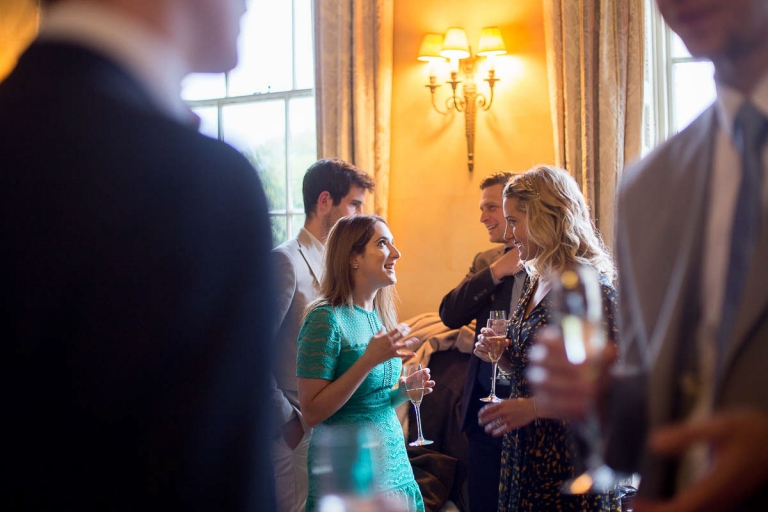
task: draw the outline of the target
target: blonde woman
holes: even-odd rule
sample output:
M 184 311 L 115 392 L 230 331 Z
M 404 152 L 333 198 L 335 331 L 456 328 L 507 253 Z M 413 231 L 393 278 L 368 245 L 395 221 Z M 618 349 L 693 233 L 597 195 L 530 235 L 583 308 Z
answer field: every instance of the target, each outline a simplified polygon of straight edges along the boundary
M 310 304 L 298 340 L 297 372 L 300 407 L 305 422 L 314 429 L 310 443 L 308 461 L 310 473 L 307 512 L 314 511 L 320 491 L 312 470 L 316 449 L 313 441 L 328 427 L 367 425 L 376 431 L 381 447 L 379 490 L 386 499 L 399 501 L 409 512 L 424 512 L 423 500 L 407 456 L 403 433 L 394 408 L 407 400 L 404 383 L 394 389 L 402 368 L 401 356 L 413 355 L 410 350 L 419 340 L 407 337 L 410 328 L 405 324 L 397 324 L 392 286 L 396 283 L 395 265 L 401 255 L 384 220 L 376 216 L 357 215 L 340 219 L 331 230 L 326 243 L 326 258 L 319 299 Z M 424 392 L 430 393 L 435 381 L 428 380 Z
M 539 166 L 512 178 L 505 187 L 503 205 L 506 222 L 505 240 L 515 243 L 528 273 L 522 294 L 511 320 L 508 335 L 511 343 L 499 364 L 513 375 L 510 399 L 484 407 L 479 414 L 479 421 L 491 435 L 504 437 L 498 510 L 502 512 L 555 510 L 570 511 L 607 511 L 619 506 L 615 495 L 564 495 L 559 491 L 563 482 L 575 476 L 576 452 L 567 424 L 540 404 L 536 403 L 525 375 L 528 364 L 528 350 L 551 319 L 552 311 L 547 299 L 554 281 L 563 271 L 582 265 L 592 266 L 600 273 L 607 331 L 614 342 L 618 339 L 614 320 L 617 309 L 615 288 L 611 284 L 615 274 L 614 265 L 591 221 L 584 198 L 575 180 L 564 170 L 546 166 Z M 475 354 L 488 361 L 488 348 L 482 340 L 476 344 Z

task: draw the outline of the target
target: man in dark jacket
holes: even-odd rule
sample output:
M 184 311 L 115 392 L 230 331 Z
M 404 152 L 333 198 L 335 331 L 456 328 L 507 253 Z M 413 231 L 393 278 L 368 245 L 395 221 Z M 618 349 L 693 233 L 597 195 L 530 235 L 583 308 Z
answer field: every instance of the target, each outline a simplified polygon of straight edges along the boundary
M 503 310 L 508 313 L 516 304 L 521 292 L 524 276 L 516 247 L 498 246 L 476 255 L 468 274 L 461 283 L 443 298 L 439 311 L 442 322 L 450 328 L 458 328 L 476 321 L 476 336 L 485 325 L 491 310 Z M 478 423 L 478 412 L 483 404 L 480 399 L 491 394 L 492 365 L 471 354 L 462 396 L 462 430 L 467 434 L 468 450 L 467 456 L 470 511 L 496 510 L 498 491 L 502 438 L 494 438 L 484 432 Z M 506 225 L 502 205 L 502 191 L 512 173 L 502 172 L 486 177 L 481 183 L 480 221 L 486 226 L 491 243 L 504 243 L 504 232 Z M 504 398 L 509 396 L 509 385 L 500 384 L 496 389 L 497 395 Z
M 265 416 L 270 403 L 264 399 L 270 373 L 270 340 L 274 299 L 269 254 L 271 239 L 264 192 L 253 166 L 231 147 L 197 133 L 194 117 L 179 98 L 180 80 L 190 72 L 224 72 L 237 64 L 236 39 L 246 0 L 60 0 L 46 7 L 40 36 L 21 57 L 14 72 L 0 86 L 0 218 L 4 255 L 1 273 L 4 353 L 4 471 L 0 510 L 274 510 L 274 500 L 268 454 L 271 433 Z

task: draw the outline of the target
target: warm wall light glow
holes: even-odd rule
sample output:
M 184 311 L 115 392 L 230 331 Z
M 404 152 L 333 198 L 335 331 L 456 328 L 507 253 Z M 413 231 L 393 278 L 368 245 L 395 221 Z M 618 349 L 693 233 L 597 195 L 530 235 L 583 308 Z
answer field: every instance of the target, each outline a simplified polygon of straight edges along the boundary
M 464 59 L 470 56 L 469 47 L 465 31 L 460 28 L 452 27 L 446 32 L 445 37 L 440 55 L 452 59 Z
M 436 61 L 445 61 L 445 58 L 440 53 L 443 47 L 443 35 L 439 34 L 426 34 L 423 39 L 419 51 L 418 60 L 429 62 Z

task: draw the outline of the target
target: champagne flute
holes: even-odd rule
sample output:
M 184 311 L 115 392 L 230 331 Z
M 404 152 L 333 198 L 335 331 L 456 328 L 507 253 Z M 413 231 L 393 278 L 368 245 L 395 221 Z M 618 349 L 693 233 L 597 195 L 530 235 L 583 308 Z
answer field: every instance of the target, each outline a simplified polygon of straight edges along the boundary
M 577 269 L 564 271 L 551 290 L 550 302 L 562 331 L 567 358 L 573 365 L 582 365 L 586 378 L 591 380 L 598 379 L 599 369 L 589 362 L 598 361 L 608 341 L 603 322 L 603 305 L 599 274 L 594 268 L 580 265 Z M 621 475 L 605 464 L 603 457 L 603 443 L 602 430 L 595 406 L 593 403 L 583 421 L 574 423 L 586 445 L 586 471 L 563 484 L 562 491 L 566 494 L 604 493 L 615 489 L 627 475 Z
M 426 372 L 424 372 L 421 364 L 404 365 L 404 375 L 406 378 L 406 391 L 409 399 L 414 406 L 417 423 L 418 435 L 417 439 L 409 443 L 409 446 L 425 446 L 433 443 L 433 441 L 425 439 L 422 432 L 422 427 L 420 413 L 420 407 L 425 391 L 425 382 L 427 379 Z
M 506 318 L 506 312 L 502 310 L 490 311 L 490 317 L 487 322 L 487 327 L 493 331 L 493 335 L 485 336 L 485 341 L 490 345 L 489 354 L 492 364 L 492 384 L 490 396 L 479 399 L 484 402 L 500 402 L 501 400 L 495 395 L 495 391 L 497 376 L 497 367 L 499 359 L 501 358 L 508 343 L 506 336 L 507 323 Z

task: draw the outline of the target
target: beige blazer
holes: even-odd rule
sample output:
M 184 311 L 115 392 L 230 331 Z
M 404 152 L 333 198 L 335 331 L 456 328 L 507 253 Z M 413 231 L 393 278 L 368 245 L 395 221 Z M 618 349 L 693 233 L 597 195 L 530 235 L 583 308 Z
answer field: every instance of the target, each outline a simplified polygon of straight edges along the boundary
M 711 107 L 692 124 L 626 172 L 621 182 L 618 202 L 617 251 L 622 316 L 621 356 L 630 361 L 639 360 L 643 352 L 637 347 L 650 347 L 646 352 L 649 371 L 644 377 L 623 380 L 624 386 L 617 386 L 618 404 L 612 448 L 622 462 L 639 467 L 643 475 L 642 492 L 651 495 L 668 495 L 674 492 L 675 461 L 659 461 L 642 450 L 646 430 L 680 419 L 683 368 L 688 367 L 696 353 L 695 335 L 698 324 L 697 296 L 700 292 L 701 260 L 707 215 L 709 186 L 717 126 L 715 108 Z M 768 247 L 768 221 L 766 217 L 746 286 L 744 307 L 737 313 L 735 328 L 723 358 L 722 376 L 715 389 L 715 410 L 743 406 L 768 408 Z
M 287 241 L 272 250 L 276 280 L 277 297 L 276 334 L 275 341 L 276 345 L 277 361 L 273 372 L 279 389 L 283 391 L 286 398 L 294 407 L 298 407 L 296 375 L 297 340 L 301 325 L 301 319 L 306 306 L 318 296 L 319 284 L 322 274 L 323 252 L 318 250 L 312 245 L 311 236 L 303 227 L 296 238 Z

